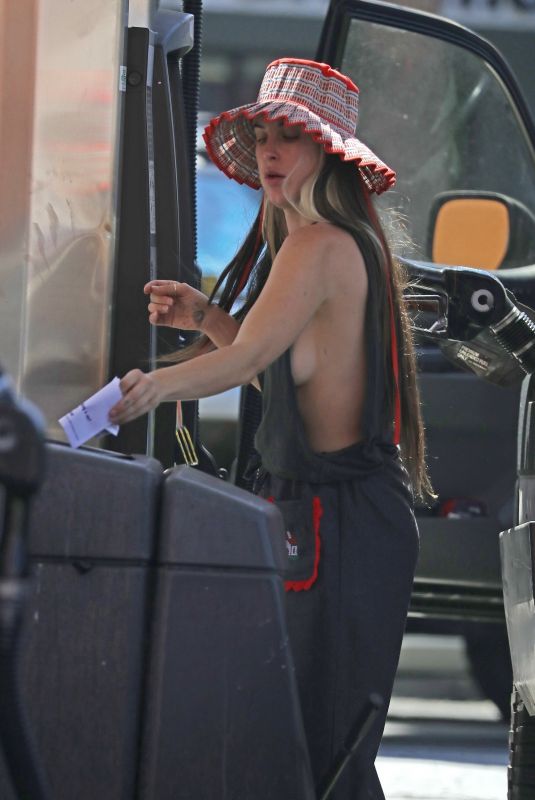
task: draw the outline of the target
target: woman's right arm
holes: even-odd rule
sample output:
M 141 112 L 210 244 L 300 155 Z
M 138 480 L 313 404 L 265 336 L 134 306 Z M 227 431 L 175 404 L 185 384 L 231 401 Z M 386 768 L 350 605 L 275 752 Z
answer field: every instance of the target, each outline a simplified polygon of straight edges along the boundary
M 331 247 L 332 237 L 325 235 L 325 228 L 317 226 L 316 233 L 307 226 L 290 233 L 284 242 L 274 261 L 268 278 L 258 299 L 245 318 L 232 344 L 199 356 L 194 359 L 145 373 L 138 369 L 130 370 L 121 380 L 122 399 L 110 410 L 110 421 L 115 424 L 126 423 L 156 408 L 159 403 L 203 398 L 249 382 L 291 346 L 330 295 L 329 265 L 338 261 L 339 253 Z M 366 271 L 362 265 L 362 291 L 366 291 Z
M 170 281 L 155 280 L 148 283 L 144 288 L 144 293 L 150 295 L 150 299 L 148 307 L 150 324 L 177 328 L 183 330 L 196 330 L 206 335 L 217 348 L 232 344 L 239 330 L 240 325 L 232 316 L 216 305 L 209 304 L 206 295 L 185 283 Z
M 201 321 L 199 330 L 209 338 L 215 346 L 219 348 L 232 344 L 238 333 L 241 324 L 231 315 L 216 305 L 207 304 Z
M 197 330 L 207 336 L 217 349 L 233 344 L 240 328 L 240 323 L 231 315 L 216 305 L 210 304 L 206 296 L 186 283 L 170 281 L 155 280 L 145 284 L 144 293 L 150 295 L 150 301 L 148 307 L 150 324 L 177 328 L 183 330 Z M 251 382 L 257 389 L 261 390 L 259 380 L 255 377 Z

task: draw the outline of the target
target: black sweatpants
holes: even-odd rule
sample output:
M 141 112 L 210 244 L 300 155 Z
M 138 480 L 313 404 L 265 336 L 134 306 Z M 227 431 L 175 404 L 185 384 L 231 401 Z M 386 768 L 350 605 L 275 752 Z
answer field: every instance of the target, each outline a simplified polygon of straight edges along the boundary
M 357 715 L 372 692 L 381 694 L 386 704 L 334 792 L 333 800 L 385 800 L 374 764 L 383 730 L 400 652 L 418 550 L 418 536 L 409 494 L 396 475 L 382 471 L 362 479 L 313 487 L 320 496 L 323 509 L 320 528 L 321 555 L 317 582 L 307 591 L 287 592 L 287 620 L 313 774 L 317 785 L 323 779 Z

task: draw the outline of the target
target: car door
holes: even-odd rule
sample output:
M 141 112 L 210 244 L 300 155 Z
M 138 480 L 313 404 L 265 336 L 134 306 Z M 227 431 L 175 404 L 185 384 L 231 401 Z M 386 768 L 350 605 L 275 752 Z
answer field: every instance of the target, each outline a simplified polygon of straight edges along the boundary
M 458 25 L 435 16 L 381 3 L 350 0 L 332 0 L 321 36 L 318 57 L 349 75 L 361 89 L 359 135 L 386 162 L 398 170 L 397 186 L 378 200 L 387 219 L 394 210 L 393 247 L 395 254 L 427 262 L 450 260 L 449 264 L 498 269 L 503 282 L 521 292 L 522 301 L 535 305 L 535 223 L 535 129 L 519 90 L 503 58 L 490 44 Z M 513 524 L 516 468 L 516 431 L 519 401 L 519 381 L 509 387 L 497 386 L 451 364 L 438 349 L 421 340 L 419 344 L 419 383 L 427 438 L 429 471 L 438 497 L 433 507 L 418 509 L 421 551 L 412 603 L 412 614 L 477 618 L 503 616 L 498 541 L 498 532 Z M 464 213 L 445 234 L 445 248 L 435 247 L 437 208 L 446 198 L 476 198 L 504 203 L 508 210 L 518 209 L 523 222 L 520 228 L 512 210 L 503 254 L 495 261 L 482 253 L 489 235 L 480 237 Z M 462 227 L 467 228 L 463 243 L 459 241 Z

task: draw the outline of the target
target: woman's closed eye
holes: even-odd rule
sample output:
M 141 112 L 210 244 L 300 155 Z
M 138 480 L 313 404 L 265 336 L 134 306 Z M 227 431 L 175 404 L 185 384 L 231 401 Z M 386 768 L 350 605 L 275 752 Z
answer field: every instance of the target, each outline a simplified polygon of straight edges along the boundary
M 293 141 L 298 141 L 301 137 L 301 132 L 298 130 L 281 129 L 278 133 L 278 137 L 284 141 L 290 142 Z M 255 145 L 263 145 L 267 143 L 268 138 L 262 128 L 255 128 Z
M 281 138 L 283 142 L 295 142 L 299 140 L 299 136 L 282 136 Z M 265 138 L 261 138 L 263 139 L 256 139 L 255 141 L 255 145 L 258 146 L 263 146 L 267 143 L 267 139 Z

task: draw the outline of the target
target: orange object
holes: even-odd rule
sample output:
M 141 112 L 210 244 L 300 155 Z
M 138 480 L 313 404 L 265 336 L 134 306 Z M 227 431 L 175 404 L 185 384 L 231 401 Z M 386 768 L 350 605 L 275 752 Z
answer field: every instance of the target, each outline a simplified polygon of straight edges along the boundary
M 508 208 L 498 200 L 479 198 L 457 198 L 444 203 L 437 215 L 434 232 L 432 252 L 432 258 L 435 263 L 470 267 L 488 270 L 498 269 L 503 261 L 509 245 L 510 229 Z

